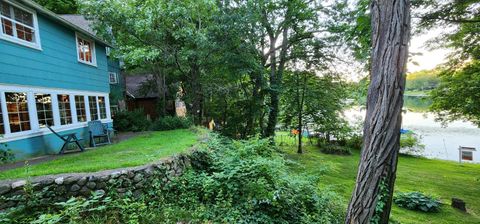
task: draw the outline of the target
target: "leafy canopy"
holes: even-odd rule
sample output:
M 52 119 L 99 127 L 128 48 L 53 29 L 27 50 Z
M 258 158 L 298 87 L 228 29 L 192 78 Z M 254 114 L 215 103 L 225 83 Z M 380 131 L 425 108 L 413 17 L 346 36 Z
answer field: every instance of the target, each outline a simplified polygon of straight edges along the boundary
M 438 115 L 438 119 L 445 124 L 452 121 L 461 119 L 464 120 L 468 120 L 480 127 L 480 61 L 476 60 L 469 63 L 463 67 L 457 70 L 446 70 L 440 74 L 440 79 L 441 81 L 438 87 L 431 92 L 433 103 L 430 109 Z

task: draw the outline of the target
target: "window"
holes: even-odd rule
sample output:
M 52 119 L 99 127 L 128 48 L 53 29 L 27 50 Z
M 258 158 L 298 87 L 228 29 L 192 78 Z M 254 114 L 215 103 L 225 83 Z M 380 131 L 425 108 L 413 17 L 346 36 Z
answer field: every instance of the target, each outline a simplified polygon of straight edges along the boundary
M 462 158 L 462 160 L 471 161 L 473 161 L 473 152 L 471 151 L 463 151 L 461 152 Z
M 107 56 L 110 56 L 111 52 L 111 48 L 109 47 L 105 47 L 105 51 Z
M 60 117 L 61 125 L 71 124 L 72 122 L 71 110 L 70 103 L 69 95 L 58 95 L 58 101 Z
M 37 111 L 39 125 L 41 129 L 47 126 L 53 126 L 54 123 L 53 118 L 52 106 L 51 95 L 49 94 L 35 94 L 35 99 Z
M 105 119 L 107 118 L 106 109 L 105 97 L 101 96 L 98 97 L 98 101 L 100 112 L 100 117 L 101 119 Z
M 30 130 L 31 128 L 30 123 L 29 112 L 28 114 L 27 93 L 11 92 L 6 92 L 5 94 L 7 109 L 9 120 L 10 129 L 12 133 Z
M 0 135 L 5 134 L 4 125 L 3 119 L 3 115 L 1 105 L 2 105 L 0 100 Z
M 0 35 L 3 39 L 12 40 L 18 43 L 38 47 L 37 38 L 38 27 L 36 27 L 35 20 L 36 19 L 34 13 L 20 8 L 10 4 L 4 1 L 0 1 L 0 6 L 1 30 L 1 35 Z
M 96 65 L 95 52 L 94 42 L 83 38 L 77 35 L 76 38 L 77 44 L 78 60 L 81 62 L 92 65 Z
M 118 78 L 117 73 L 111 72 L 110 71 L 109 76 L 110 84 L 117 84 L 118 82 Z
M 85 106 L 85 101 L 84 96 L 75 96 L 75 103 L 76 107 L 77 115 L 78 122 L 86 122 L 87 120 Z
M 89 102 L 90 112 L 90 117 L 92 121 L 97 120 L 98 120 L 98 115 L 97 102 L 97 98 L 94 96 L 89 96 L 88 98 Z

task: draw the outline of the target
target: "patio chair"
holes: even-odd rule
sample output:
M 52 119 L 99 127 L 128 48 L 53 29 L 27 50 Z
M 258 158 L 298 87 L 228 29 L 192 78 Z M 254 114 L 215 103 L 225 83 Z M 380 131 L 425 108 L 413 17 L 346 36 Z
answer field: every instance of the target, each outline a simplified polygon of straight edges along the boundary
M 54 131 L 51 127 L 47 125 L 47 128 L 54 134 L 61 139 L 64 143 L 59 153 L 59 154 L 63 154 L 64 153 L 67 146 L 71 143 L 75 143 L 81 151 L 82 153 L 84 150 L 83 146 L 78 142 L 84 139 L 80 138 L 77 138 L 76 134 L 74 133 L 72 133 L 61 135 Z
M 110 136 L 109 134 L 109 130 L 98 120 L 94 120 L 96 121 L 92 121 L 88 122 L 88 128 L 90 136 L 90 145 L 94 147 L 101 145 L 111 144 Z M 97 143 L 95 139 L 100 139 L 102 138 L 106 138 L 106 141 L 99 143 Z

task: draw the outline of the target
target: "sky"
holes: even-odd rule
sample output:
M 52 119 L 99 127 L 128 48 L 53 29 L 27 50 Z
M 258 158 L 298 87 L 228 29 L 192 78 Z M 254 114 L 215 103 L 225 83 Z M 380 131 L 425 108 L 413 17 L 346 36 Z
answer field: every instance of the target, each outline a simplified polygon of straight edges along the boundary
M 413 53 L 422 53 L 422 55 L 418 55 L 412 56 L 411 60 L 408 64 L 407 67 L 408 72 L 414 72 L 422 70 L 427 70 L 435 68 L 438 65 L 445 62 L 446 57 L 450 51 L 446 49 L 442 49 L 430 50 L 425 47 L 425 42 L 435 37 L 441 33 L 441 30 L 437 29 L 433 29 L 424 34 L 420 35 L 412 36 L 409 51 Z M 418 65 L 413 64 L 412 60 L 418 63 Z

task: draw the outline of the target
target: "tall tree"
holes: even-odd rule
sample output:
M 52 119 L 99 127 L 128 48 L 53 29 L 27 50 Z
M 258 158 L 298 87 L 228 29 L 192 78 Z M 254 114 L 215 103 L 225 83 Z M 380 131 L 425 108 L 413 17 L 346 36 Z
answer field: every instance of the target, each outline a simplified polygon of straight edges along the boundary
M 347 212 L 346 223 L 369 223 L 373 221 L 381 223 L 388 223 L 390 213 L 398 159 L 401 121 L 401 111 L 403 104 L 403 94 L 405 86 L 405 75 L 408 52 L 408 44 L 410 36 L 410 0 L 373 0 L 370 7 L 372 15 L 372 34 L 371 79 L 367 100 L 367 113 L 364 128 L 364 143 L 355 186 Z
M 450 48 L 452 51 L 448 58 L 448 62 L 440 68 L 440 84 L 431 94 L 433 102 L 430 109 L 437 115 L 437 119 L 441 121 L 446 125 L 447 123 L 455 120 L 464 119 L 468 120 L 480 126 L 480 112 L 478 91 L 480 88 L 480 34 L 480 4 L 478 0 L 465 0 L 461 1 L 455 0 L 438 1 L 426 0 L 417 0 L 420 7 L 425 8 L 416 16 L 421 18 L 419 25 L 419 30 L 428 30 L 432 28 L 443 28 L 442 34 L 432 40 L 430 46 L 433 48 Z
M 440 83 L 438 87 L 431 92 L 432 104 L 430 110 L 437 114 L 437 119 L 441 121 L 445 124 L 452 121 L 459 120 L 469 120 L 480 128 L 480 60 L 474 60 L 457 69 L 448 69 L 440 73 Z
M 442 1 L 426 0 L 416 0 L 416 6 L 422 9 L 414 15 L 421 19 L 417 28 L 421 31 L 425 31 L 434 28 L 442 28 L 442 33 L 432 40 L 430 44 L 431 48 L 449 48 L 453 50 L 449 57 L 450 66 L 462 66 L 463 62 L 473 59 L 480 60 L 480 35 L 477 34 L 480 32 L 480 8 L 478 0 L 446 0 Z
M 341 112 L 344 108 L 344 103 L 347 96 L 346 88 L 344 82 L 336 75 L 332 73 L 326 73 L 321 76 L 317 76 L 314 72 L 302 71 L 294 71 L 296 72 L 286 71 L 283 82 L 284 88 L 281 100 L 281 122 L 286 126 L 297 129 L 300 133 L 298 137 L 298 144 L 297 153 L 303 153 L 302 144 L 302 134 L 305 126 L 319 132 L 332 134 L 338 130 L 340 125 L 345 123 L 341 117 Z M 334 136 L 339 136 L 336 132 Z
M 98 33 L 108 39 L 114 40 L 117 45 L 117 51 L 125 60 L 129 64 L 135 66 L 151 65 L 155 70 L 160 80 L 164 80 L 165 71 L 169 71 L 178 75 L 186 93 L 185 97 L 191 114 L 198 125 L 202 122 L 204 105 L 204 99 L 202 78 L 210 65 L 210 57 L 216 50 L 214 42 L 210 36 L 211 30 L 216 24 L 214 20 L 218 10 L 214 1 L 182 1 L 178 2 L 150 0 L 146 1 L 134 0 L 130 1 L 108 0 L 104 1 L 92 0 L 81 1 L 81 6 L 85 15 L 94 21 Z M 163 81 L 159 81 L 159 90 L 162 95 L 164 91 Z
M 77 0 L 36 0 L 34 1 L 46 8 L 58 14 L 77 14 L 78 12 L 78 7 L 76 1 Z
M 324 33 L 327 31 L 320 21 L 322 14 L 323 7 L 321 3 L 316 1 L 300 0 L 264 0 L 260 1 L 247 1 L 246 6 L 251 9 L 252 13 L 250 18 L 253 23 L 258 23 L 257 30 L 259 51 L 261 52 L 263 65 L 267 68 L 269 73 L 268 78 L 269 87 L 268 90 L 268 100 L 267 104 L 269 108 L 267 122 L 266 126 L 263 132 L 263 137 L 269 137 L 274 136 L 278 120 L 280 95 L 282 90 L 282 79 L 284 71 L 290 66 L 296 65 L 292 61 L 303 63 L 307 65 L 313 65 L 326 55 L 324 51 L 326 48 L 324 41 L 320 34 Z
M 122 0 L 84 0 L 80 5 L 85 15 L 94 20 L 98 33 L 115 40 L 116 48 L 113 52 L 125 60 L 127 69 L 154 71 L 155 77 L 145 84 L 148 90 L 153 90 L 164 96 L 166 87 L 169 93 L 173 90 L 177 92 L 180 86 L 184 93 L 183 97 L 187 104 L 189 115 L 194 117 L 197 125 L 209 119 L 214 119 L 222 133 L 232 138 L 244 138 L 256 135 L 262 128 L 266 108 L 264 101 L 267 89 L 266 82 L 267 72 L 261 59 L 264 54 L 258 48 L 258 33 L 259 22 L 254 17 L 247 1 L 216 1 L 212 0 L 175 2 L 158 0 L 134 0 L 126 2 Z

